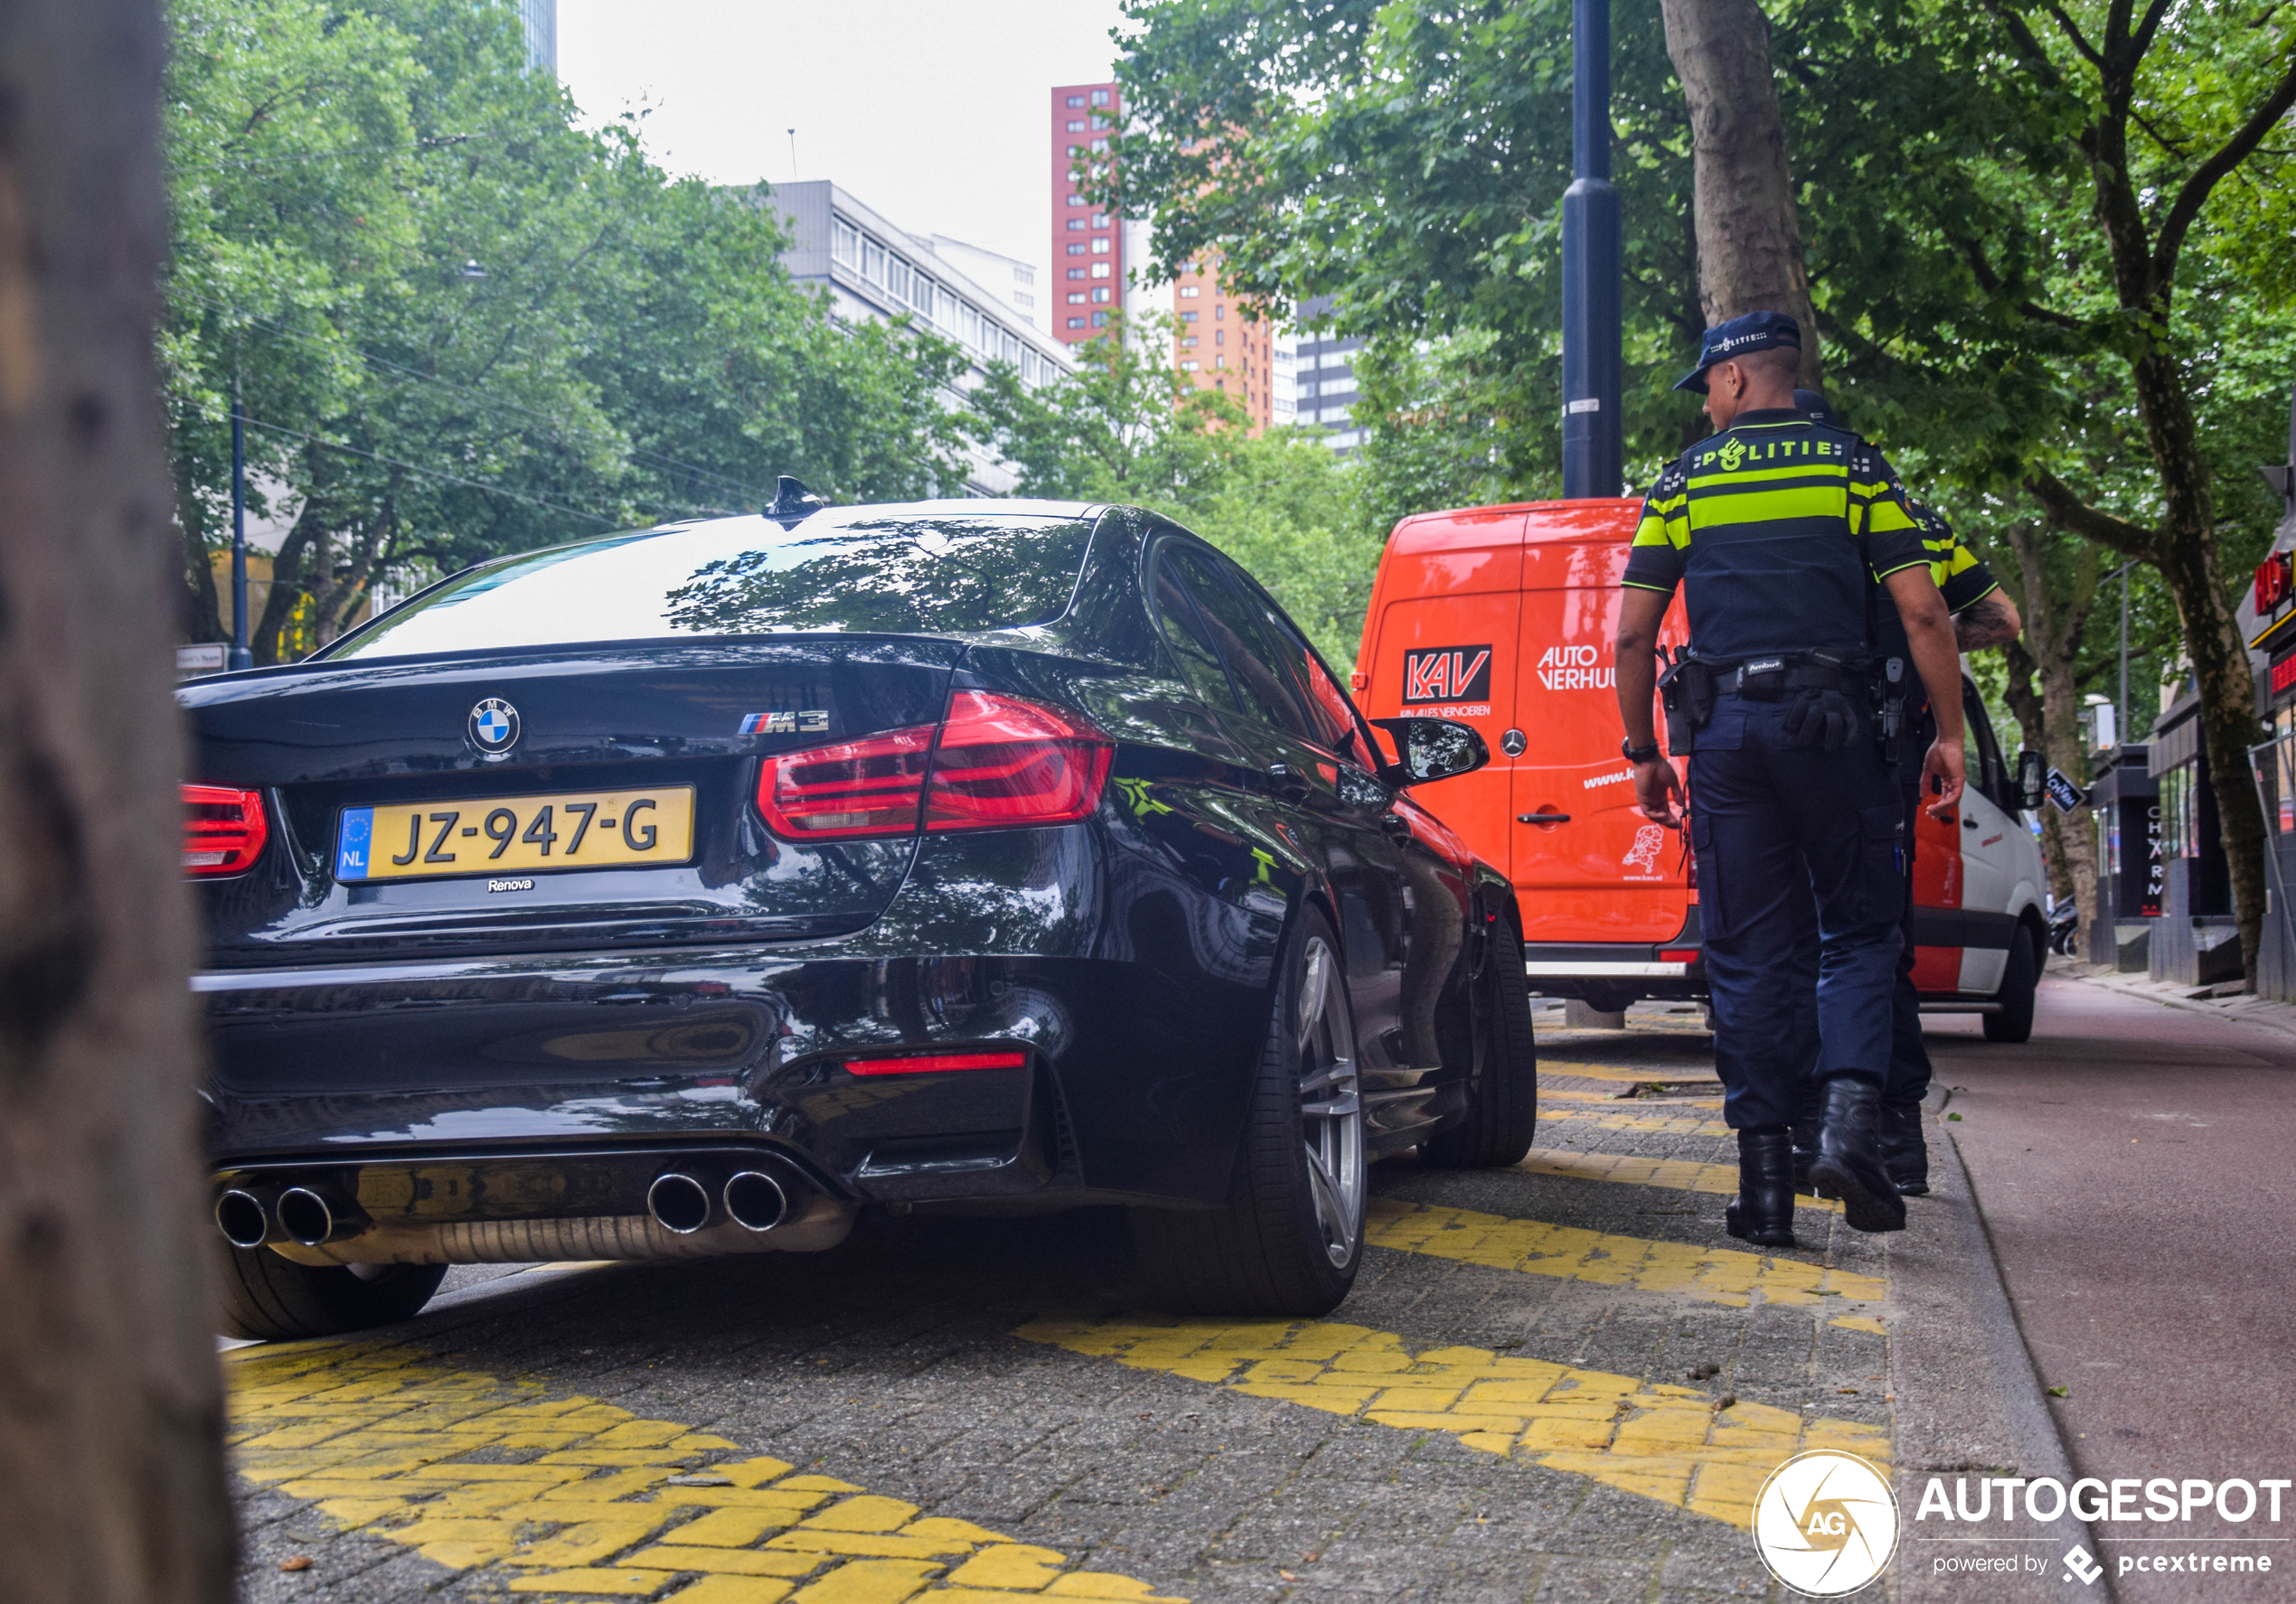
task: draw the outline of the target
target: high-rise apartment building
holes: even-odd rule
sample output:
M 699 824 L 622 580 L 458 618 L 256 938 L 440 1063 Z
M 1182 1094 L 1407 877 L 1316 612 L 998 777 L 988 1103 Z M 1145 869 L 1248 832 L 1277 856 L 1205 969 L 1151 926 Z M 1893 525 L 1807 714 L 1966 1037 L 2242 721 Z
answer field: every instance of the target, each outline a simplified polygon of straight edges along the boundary
M 1056 338 L 1071 347 L 1107 329 L 1113 313 L 1124 306 L 1125 268 L 1124 231 L 1116 219 L 1087 202 L 1080 179 L 1106 160 L 1121 106 L 1115 83 L 1104 83 L 1054 87 L 1050 94 L 1052 230 L 1048 258 L 1049 279 L 1040 298 L 1042 325 Z
M 1173 362 L 1195 388 L 1217 389 L 1240 402 L 1256 435 L 1275 421 L 1275 359 L 1274 332 L 1267 321 L 1247 317 L 1241 303 L 1229 295 L 1219 278 L 1216 258 L 1208 255 L 1183 264 L 1172 289 Z
M 1188 262 L 1168 290 L 1156 292 L 1129 285 L 1127 270 L 1146 261 L 1146 231 L 1087 202 L 1079 180 L 1111 159 L 1109 141 L 1122 117 L 1120 89 L 1114 82 L 1055 87 L 1051 93 L 1052 221 L 1047 324 L 1054 336 L 1072 345 L 1105 331 L 1117 310 L 1137 323 L 1144 312 L 1162 313 L 1173 320 L 1172 361 L 1194 388 L 1221 390 L 1241 403 L 1256 433 L 1273 422 L 1275 390 L 1273 331 L 1265 321 L 1247 318 L 1219 282 L 1214 261 Z

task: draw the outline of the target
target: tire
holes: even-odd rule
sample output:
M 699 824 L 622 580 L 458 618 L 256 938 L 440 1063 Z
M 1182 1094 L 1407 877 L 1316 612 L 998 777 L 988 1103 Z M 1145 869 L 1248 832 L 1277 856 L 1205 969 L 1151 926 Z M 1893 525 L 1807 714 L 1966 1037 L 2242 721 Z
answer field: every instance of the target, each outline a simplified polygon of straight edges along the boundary
M 1325 1314 L 1347 1297 L 1360 1265 L 1369 1180 L 1353 1027 L 1338 942 L 1320 912 L 1303 913 L 1278 964 L 1275 1008 L 1256 1070 L 1228 1202 L 1220 1210 L 1197 1211 L 1134 1208 L 1128 1214 L 1135 1254 L 1159 1303 L 1182 1312 L 1306 1318 Z
M 312 1267 L 295 1262 L 267 1248 L 245 1249 L 225 1246 L 220 1315 L 222 1335 L 244 1338 L 287 1340 L 333 1336 L 398 1323 L 414 1317 L 436 1292 L 447 1266 L 413 1264 Z
M 2001 1005 L 2000 1011 L 1981 1016 L 1984 1037 L 1990 1041 L 2019 1045 L 2028 1040 L 2032 1031 L 2039 967 L 2030 930 L 2021 924 L 2013 933 L 2003 980 L 1997 998 Z
M 1503 917 L 1486 926 L 1469 980 L 1473 1000 L 1474 1063 L 1464 1118 L 1422 1143 L 1422 1152 L 1429 1163 L 1445 1168 L 1501 1168 L 1518 1164 L 1530 1150 L 1536 1135 L 1538 1087 L 1536 1046 L 1527 978 L 1520 959 L 1521 944 L 1510 922 Z

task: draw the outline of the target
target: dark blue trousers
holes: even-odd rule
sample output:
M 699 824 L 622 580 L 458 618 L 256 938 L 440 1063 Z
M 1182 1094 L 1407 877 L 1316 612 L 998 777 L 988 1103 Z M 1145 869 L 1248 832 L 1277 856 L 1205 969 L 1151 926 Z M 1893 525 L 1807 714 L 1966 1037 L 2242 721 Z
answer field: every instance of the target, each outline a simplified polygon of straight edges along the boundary
M 1892 1017 L 1905 905 L 1905 809 L 1896 774 L 1862 736 L 1835 754 L 1789 746 L 1783 726 L 1788 702 L 1755 702 L 1734 695 L 1719 698 L 1712 721 L 1697 734 L 1689 764 L 1692 838 L 1697 858 L 1703 950 L 1715 1015 L 1717 1069 L 1726 1091 L 1725 1119 L 1735 1129 L 1785 1127 L 1794 1121 L 1803 1085 L 1849 1072 L 1885 1083 L 1892 1057 Z M 1813 916 L 1817 933 L 1814 965 L 1805 938 Z

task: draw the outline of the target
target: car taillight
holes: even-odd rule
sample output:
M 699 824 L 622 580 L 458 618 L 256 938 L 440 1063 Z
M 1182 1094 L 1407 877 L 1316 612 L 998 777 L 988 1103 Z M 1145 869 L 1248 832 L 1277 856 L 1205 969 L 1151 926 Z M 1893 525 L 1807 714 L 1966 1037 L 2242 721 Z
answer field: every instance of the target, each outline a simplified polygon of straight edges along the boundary
M 977 1051 L 875 1056 L 845 1060 L 842 1066 L 849 1073 L 858 1075 L 937 1073 L 1026 1066 L 1026 1054 L 1017 1051 Z
M 761 767 L 757 797 L 760 811 L 776 833 L 792 840 L 835 839 L 940 831 L 1057 824 L 1087 817 L 1096 808 L 1112 757 L 1113 742 L 1081 719 L 1044 704 L 970 689 L 955 693 L 940 727 L 918 727 L 769 757 Z
M 1699 961 L 1700 950 L 1697 948 L 1661 949 L 1657 956 L 1661 962 L 1690 964 Z
M 260 856 L 268 839 L 268 821 L 261 792 L 184 783 L 179 787 L 185 815 L 182 866 L 188 876 L 202 877 L 235 875 L 249 869 Z
M 915 833 L 935 729 L 927 725 L 873 736 L 855 741 L 803 750 L 767 759 L 761 769 L 757 802 L 767 821 L 777 833 L 795 840 L 828 839 Z
M 977 690 L 954 693 L 933 760 L 926 800 L 925 828 L 932 831 L 1057 824 L 1086 818 L 1096 808 L 1112 757 L 1113 745 L 1106 736 L 1080 719 L 1042 704 Z

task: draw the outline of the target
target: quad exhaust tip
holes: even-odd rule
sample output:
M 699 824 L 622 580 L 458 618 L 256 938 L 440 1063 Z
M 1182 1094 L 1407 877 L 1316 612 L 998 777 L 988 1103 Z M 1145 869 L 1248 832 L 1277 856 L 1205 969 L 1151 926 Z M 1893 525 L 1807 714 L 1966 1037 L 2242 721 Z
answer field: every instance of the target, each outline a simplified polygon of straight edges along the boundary
M 697 1174 L 684 1170 L 664 1171 L 649 1187 L 645 1202 L 649 1215 L 662 1228 L 677 1235 L 690 1235 L 729 1220 L 752 1233 L 769 1232 L 786 1223 L 795 1214 L 789 1187 L 779 1177 L 760 1168 L 738 1170 L 720 1183 L 717 1177 L 724 1172 Z
M 219 1195 L 212 1213 L 221 1234 L 234 1247 L 249 1250 L 262 1246 L 271 1234 L 271 1205 L 265 1190 L 245 1187 L 231 1187 Z
M 718 1203 L 707 1183 L 690 1174 L 673 1170 L 660 1175 L 649 1187 L 646 1198 L 648 1211 L 654 1222 L 669 1232 L 681 1235 L 692 1235 L 713 1223 Z
M 789 1194 L 774 1176 L 758 1170 L 743 1170 L 733 1175 L 727 1182 L 722 1195 L 727 1215 L 742 1228 L 756 1233 L 769 1232 L 783 1224 L 791 1213 Z

